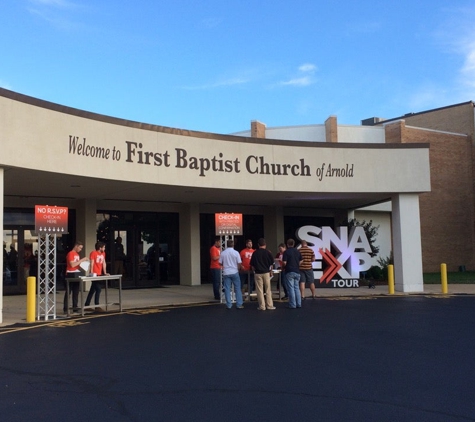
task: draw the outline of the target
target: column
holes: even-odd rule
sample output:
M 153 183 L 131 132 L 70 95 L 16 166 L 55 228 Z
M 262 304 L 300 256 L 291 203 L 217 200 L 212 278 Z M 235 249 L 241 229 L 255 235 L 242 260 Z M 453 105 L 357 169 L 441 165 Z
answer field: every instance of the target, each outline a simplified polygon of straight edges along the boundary
M 96 223 L 97 205 L 95 199 L 84 199 L 77 201 L 76 214 L 76 239 L 73 239 L 73 243 L 78 240 L 84 242 L 84 247 L 80 257 L 89 257 L 89 255 L 95 248 L 95 244 L 97 241 L 97 232 Z M 89 291 L 91 284 L 90 280 L 84 283 L 84 291 Z
M 326 142 L 334 143 L 338 142 L 338 129 L 337 120 L 336 116 L 330 116 L 325 122 Z
M 192 203 L 190 204 L 183 204 L 179 217 L 180 249 L 180 285 L 185 285 L 192 286 L 201 284 L 200 267 L 200 221 L 199 204 Z
M 286 241 L 284 231 L 284 225 L 283 208 L 276 206 L 277 207 L 266 208 L 264 215 L 264 236 L 266 240 L 267 245 L 267 249 L 271 251 L 274 256 L 278 253 L 278 244 L 283 242 L 284 244 Z M 257 248 L 257 245 L 254 246 Z
M 258 138 L 266 138 L 266 125 L 260 122 L 256 121 L 251 121 L 251 137 Z
M 423 278 L 422 259 L 421 236 L 419 204 L 419 194 L 400 194 L 392 196 L 392 218 L 393 246 L 395 281 L 395 290 L 408 293 L 413 292 L 423 292 Z
M 86 257 L 92 251 L 94 250 L 97 240 L 96 217 L 97 209 L 96 204 L 96 200 L 92 199 L 84 199 L 77 201 L 76 226 L 76 233 L 77 239 L 73 239 L 73 241 L 79 240 L 84 243 L 84 248 L 83 250 Z

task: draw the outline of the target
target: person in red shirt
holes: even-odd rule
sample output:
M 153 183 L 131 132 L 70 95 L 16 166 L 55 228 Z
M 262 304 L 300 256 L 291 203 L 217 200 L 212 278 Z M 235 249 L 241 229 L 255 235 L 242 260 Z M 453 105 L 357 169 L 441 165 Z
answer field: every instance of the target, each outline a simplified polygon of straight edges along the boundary
M 242 264 L 240 272 L 241 287 L 244 292 L 244 286 L 247 286 L 248 293 L 251 293 L 254 289 L 254 274 L 251 270 L 250 262 L 252 255 L 255 251 L 252 247 L 253 245 L 252 240 L 248 239 L 246 242 L 246 247 L 240 253 L 241 261 L 242 259 Z
M 90 271 L 93 276 L 110 275 L 106 271 L 106 264 L 105 243 L 101 242 L 97 242 L 95 246 L 95 250 L 90 253 Z M 98 281 L 91 281 L 91 287 L 86 300 L 85 305 L 87 308 L 89 305 L 94 295 L 95 311 L 101 312 L 102 310 L 99 306 L 98 308 L 101 291 L 101 283 L 98 279 Z
M 79 267 L 81 263 L 86 262 L 89 260 L 87 257 L 81 259 L 79 255 L 83 248 L 83 243 L 77 240 L 72 250 L 67 254 L 66 259 L 66 271 L 65 278 L 75 278 L 79 277 L 80 273 Z M 73 312 L 79 312 L 78 304 L 78 300 L 80 284 L 79 281 L 70 282 L 70 292 L 72 292 Z M 63 310 L 66 314 L 69 307 L 68 300 L 67 288 L 64 295 Z
M 219 262 L 219 258 L 221 253 L 221 238 L 218 236 L 216 236 L 214 245 L 210 249 L 210 269 L 211 281 L 213 286 L 214 300 L 220 300 L 221 296 L 220 288 L 221 282 L 221 266 Z

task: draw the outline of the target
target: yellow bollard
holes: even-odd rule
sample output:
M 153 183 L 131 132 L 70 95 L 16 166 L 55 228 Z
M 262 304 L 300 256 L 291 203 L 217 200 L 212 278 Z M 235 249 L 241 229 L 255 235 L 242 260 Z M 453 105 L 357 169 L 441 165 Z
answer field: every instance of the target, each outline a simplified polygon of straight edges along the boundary
M 447 270 L 447 267 L 445 263 L 442 263 L 440 267 L 441 271 L 441 279 L 442 293 L 447 295 L 448 291 Z
M 389 294 L 393 294 L 395 293 L 394 274 L 394 267 L 391 263 L 387 268 L 388 274 L 388 290 Z
M 26 322 L 29 323 L 35 322 L 36 297 L 36 277 L 27 277 L 27 303 Z

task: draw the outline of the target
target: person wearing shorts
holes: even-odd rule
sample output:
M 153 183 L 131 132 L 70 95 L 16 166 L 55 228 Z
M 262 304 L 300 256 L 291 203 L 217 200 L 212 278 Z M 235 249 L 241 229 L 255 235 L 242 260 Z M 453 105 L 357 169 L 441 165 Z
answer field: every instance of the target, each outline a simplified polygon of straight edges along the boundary
M 316 298 L 315 283 L 312 263 L 315 261 L 315 256 L 314 251 L 310 248 L 305 240 L 301 240 L 301 246 L 299 250 L 301 254 L 303 259 L 299 266 L 300 274 L 300 286 L 301 298 L 305 300 L 305 290 L 307 284 L 311 291 L 313 300 Z

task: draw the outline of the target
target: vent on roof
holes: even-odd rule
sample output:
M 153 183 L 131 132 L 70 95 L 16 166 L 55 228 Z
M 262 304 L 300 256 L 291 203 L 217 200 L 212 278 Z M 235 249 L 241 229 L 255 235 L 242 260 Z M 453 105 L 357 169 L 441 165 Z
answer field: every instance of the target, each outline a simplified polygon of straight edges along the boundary
M 373 118 L 369 118 L 362 120 L 361 121 L 361 125 L 370 126 L 376 125 L 376 124 L 381 122 L 385 120 L 384 118 L 376 117 L 371 117 Z

